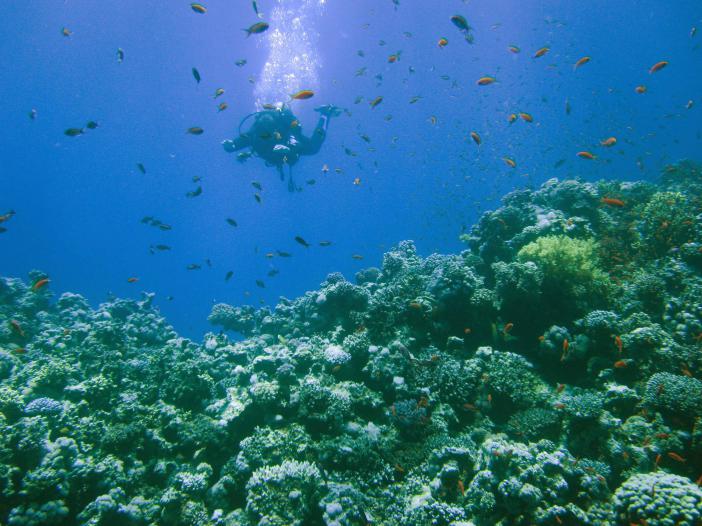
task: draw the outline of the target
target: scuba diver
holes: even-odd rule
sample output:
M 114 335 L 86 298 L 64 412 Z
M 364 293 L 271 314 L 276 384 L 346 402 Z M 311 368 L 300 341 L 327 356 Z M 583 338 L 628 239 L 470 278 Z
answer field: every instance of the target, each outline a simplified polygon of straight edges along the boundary
M 315 109 L 320 115 L 319 121 L 310 137 L 303 135 L 300 123 L 287 105 L 283 104 L 276 105 L 265 105 L 264 109 L 246 116 L 239 125 L 239 136 L 232 140 L 224 140 L 222 145 L 226 152 L 233 153 L 249 147 L 249 151 L 238 153 L 238 161 L 243 162 L 254 154 L 264 160 L 267 166 L 275 166 L 282 181 L 285 177 L 284 165 L 288 165 L 288 191 L 296 190 L 292 175 L 292 167 L 302 155 L 313 155 L 318 153 L 325 139 L 330 119 L 341 114 L 342 110 L 332 105 L 321 106 Z M 253 122 L 247 132 L 241 133 L 242 125 L 253 116 Z

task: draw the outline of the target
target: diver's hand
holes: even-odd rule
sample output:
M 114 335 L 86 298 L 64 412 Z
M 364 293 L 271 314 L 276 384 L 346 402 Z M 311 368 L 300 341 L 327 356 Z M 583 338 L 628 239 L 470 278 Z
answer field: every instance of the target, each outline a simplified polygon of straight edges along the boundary
M 233 153 L 235 152 L 234 141 L 230 140 L 225 140 L 221 143 L 225 151 L 229 153 Z

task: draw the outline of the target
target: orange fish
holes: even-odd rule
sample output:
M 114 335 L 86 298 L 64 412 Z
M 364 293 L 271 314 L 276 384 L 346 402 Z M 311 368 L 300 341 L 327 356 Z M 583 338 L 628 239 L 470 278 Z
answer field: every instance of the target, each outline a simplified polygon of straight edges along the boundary
M 649 74 L 655 73 L 655 72 L 659 71 L 664 68 L 668 65 L 668 61 L 660 61 L 655 64 L 649 69 Z
M 462 496 L 465 495 L 465 488 L 463 482 L 459 479 L 457 482 L 457 487 L 459 491 L 460 491 Z
M 593 160 L 596 158 L 595 155 L 588 151 L 578 151 L 576 155 L 581 158 L 589 160 Z
M 522 112 L 520 114 L 519 112 L 519 117 L 526 122 L 530 122 L 529 123 L 533 122 L 533 117 L 531 114 Z
M 639 85 L 635 87 L 635 92 L 639 94 L 642 94 L 647 92 L 647 87 L 644 85 Z
M 496 82 L 496 78 L 491 76 L 484 76 L 480 78 L 479 78 L 476 83 L 481 86 L 489 85 L 495 82 Z
M 677 462 L 683 463 L 687 460 L 675 452 L 668 452 L 667 455 L 668 457 Z
M 383 97 L 381 96 L 377 96 L 376 98 L 371 101 L 369 103 L 372 109 L 373 109 L 383 101 Z
M 508 116 L 508 121 L 510 124 L 514 123 L 517 119 L 517 115 L 513 113 Z
M 515 45 L 510 45 L 509 47 L 508 45 L 508 50 L 513 53 L 516 54 L 520 53 L 520 51 L 521 51 L 519 47 Z
M 550 51 L 550 48 L 548 47 L 543 47 L 536 51 L 536 52 L 533 57 L 534 58 L 539 58 L 543 56 Z
M 400 57 L 400 52 L 393 54 L 388 57 L 388 63 L 394 63 L 398 61 Z
M 464 328 L 464 331 L 463 331 L 465 335 L 471 334 L 472 333 L 472 329 L 468 327 Z
M 605 204 L 612 206 L 621 207 L 625 206 L 625 204 L 622 200 L 614 198 L 607 197 L 603 197 L 601 200 L 602 203 Z
M 512 168 L 516 168 L 516 163 L 512 158 L 508 157 L 503 157 L 502 159 L 508 166 Z
M 13 349 L 13 353 L 21 355 L 26 354 L 26 349 L 22 347 L 17 347 Z
M 618 360 L 613 364 L 615 368 L 622 369 L 622 368 L 626 368 L 628 367 L 628 363 L 624 360 Z
M 600 140 L 600 145 L 606 147 L 610 147 L 616 145 L 617 141 L 616 137 L 613 137 L 613 136 L 601 141 Z
M 621 354 L 623 349 L 623 343 L 621 337 L 617 335 L 614 339 L 615 340 L 615 344 L 618 350 L 618 353 Z
M 314 95 L 314 91 L 310 90 L 302 90 L 290 96 L 294 100 L 304 100 L 312 98 Z
M 506 324 L 505 324 L 503 328 L 503 334 L 508 334 L 512 329 L 514 325 L 514 324 L 510 322 Z
M 471 130 L 470 135 L 474 142 L 478 145 L 480 145 L 482 141 L 480 135 L 476 132 Z
M 48 284 L 50 281 L 49 279 L 45 277 L 38 280 L 31 287 L 32 291 L 36 292 Z
M 139 278 L 135 277 L 129 277 L 127 280 L 128 283 L 135 283 L 139 281 Z
M 591 60 L 591 56 L 585 56 L 581 58 L 574 64 L 573 69 L 575 70 L 581 66 L 587 63 Z
M 443 48 L 448 44 L 448 40 L 445 38 L 443 37 L 439 39 L 437 44 L 439 48 Z
M 565 386 L 565 384 L 559 383 L 557 386 L 556 392 L 559 393 L 560 393 L 564 390 Z

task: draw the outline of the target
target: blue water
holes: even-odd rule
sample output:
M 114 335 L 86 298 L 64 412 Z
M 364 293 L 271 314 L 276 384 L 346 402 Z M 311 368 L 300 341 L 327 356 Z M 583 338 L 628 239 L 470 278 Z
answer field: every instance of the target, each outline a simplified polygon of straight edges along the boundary
M 233 137 L 241 119 L 255 110 L 255 83 L 268 56 L 272 31 L 247 38 L 242 29 L 258 21 L 249 1 L 207 0 L 207 14 L 195 14 L 187 1 L 5 1 L 0 26 L 1 81 L 0 212 L 17 211 L 0 236 L 0 275 L 24 277 L 33 268 L 48 272 L 54 292 L 76 291 L 96 304 L 113 294 L 130 298 L 152 290 L 163 313 L 182 334 L 199 339 L 208 326 L 206 318 L 213 302 L 268 304 L 316 288 L 329 272 L 340 271 L 350 278 L 362 267 L 380 264 L 383 252 L 402 239 L 414 239 L 421 253 L 461 251 L 458 235 L 511 189 L 538 185 L 551 177 L 654 179 L 668 161 L 699 156 L 702 146 L 702 4 L 697 0 L 669 2 L 453 1 L 330 0 L 305 18 L 305 30 L 315 37 L 317 84 L 314 98 L 292 104 L 308 133 L 315 127 L 314 106 L 331 102 L 351 112 L 332 121 L 322 152 L 299 162 L 294 172 L 304 191 L 293 193 L 258 158 L 241 165 L 220 147 L 221 140 Z M 449 19 L 458 12 L 474 27 L 475 45 L 467 44 Z M 66 128 L 83 126 L 92 119 L 100 126 L 74 138 L 63 135 Z M 150 215 L 174 227 L 166 232 L 139 222 Z M 529 112 L 535 122 L 507 122 L 512 112 Z M 252 180 L 262 183 L 262 204 L 255 202 Z M 593 151 L 598 159 L 589 162 L 575 156 L 581 150 Z M 617 146 L 605 150 L 598 141 L 616 135 Z M 478 87 L 477 78 L 495 75 L 498 83 Z M 270 13 L 277 1 L 259 0 L 260 11 Z M 670 64 L 651 76 L 648 68 L 662 59 Z M 168 244 L 173 250 L 150 254 L 149 245 Z M 265 257 L 276 249 L 293 253 L 291 258 Z M 205 128 L 200 137 L 184 133 L 191 125 Z M 574 72 L 573 64 L 585 55 L 593 59 Z M 483 137 L 479 148 L 468 137 L 472 129 Z M 298 234 L 314 245 L 306 249 L 293 240 Z M 367 103 L 380 94 L 385 100 L 373 110 Z M 537 60 L 532 54 L 545 45 L 551 51 Z M 512 170 L 501 159 L 507 155 L 518 163 Z M 388 56 L 401 50 L 400 61 L 388 64 Z M 185 197 L 201 183 L 202 196 Z M 195 66 L 202 76 L 198 85 L 190 72 Z M 436 43 L 442 36 L 450 41 L 442 50 Z M 215 101 L 214 90 L 221 87 L 227 92 Z M 220 101 L 228 102 L 228 110 L 216 112 Z M 522 49 L 518 55 L 507 50 L 512 43 Z M 117 49 L 124 49 L 125 60 L 118 64 Z M 224 218 L 233 217 L 240 226 L 230 227 Z M 332 240 L 331 247 L 318 247 L 319 240 Z M 185 270 L 192 263 L 203 265 L 201 270 Z M 305 0 L 285 0 L 293 8 Z M 648 93 L 634 93 L 642 83 Z

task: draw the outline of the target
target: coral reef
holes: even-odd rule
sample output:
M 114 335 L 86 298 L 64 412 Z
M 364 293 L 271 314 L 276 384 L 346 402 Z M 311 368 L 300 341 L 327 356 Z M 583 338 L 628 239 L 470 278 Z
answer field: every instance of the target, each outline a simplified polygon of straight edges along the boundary
M 14 526 L 67 525 L 187 526 L 528 525 L 702 525 L 702 214 L 702 171 L 688 160 L 667 168 L 658 183 L 547 181 L 539 190 L 518 190 L 506 196 L 501 207 L 485 214 L 464 239 L 468 248 L 460 254 L 420 256 L 409 240 L 386 252 L 381 267 L 360 271 L 352 283 L 336 272 L 300 299 L 282 299 L 275 309 L 214 305 L 209 321 L 220 330 L 206 334 L 200 343 L 179 337 L 155 309 L 148 294 L 138 301 L 113 298 L 94 309 L 80 295 L 65 293 L 55 299 L 50 287 L 30 287 L 42 274 L 0 280 L 0 523 Z

